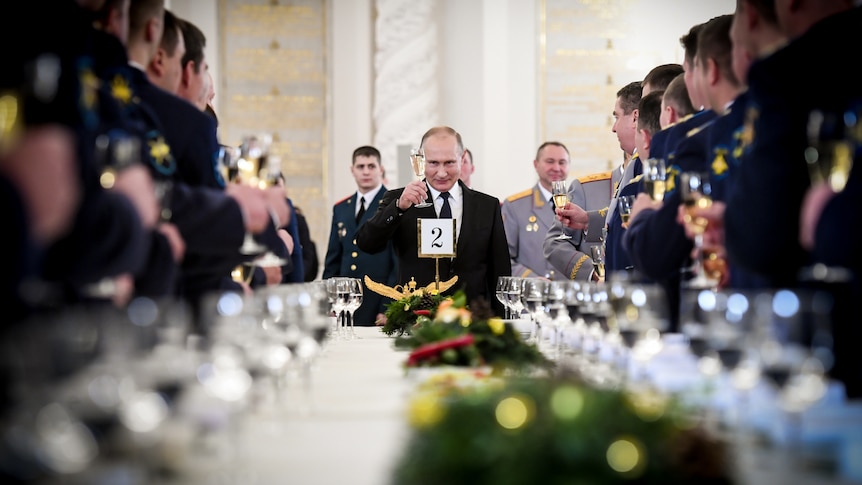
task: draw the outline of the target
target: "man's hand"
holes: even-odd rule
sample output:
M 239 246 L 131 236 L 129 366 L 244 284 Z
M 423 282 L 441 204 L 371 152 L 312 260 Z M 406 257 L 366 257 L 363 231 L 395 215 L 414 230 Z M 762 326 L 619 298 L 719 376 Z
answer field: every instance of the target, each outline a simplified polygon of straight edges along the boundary
M 412 206 L 425 201 L 427 197 L 427 187 L 424 181 L 415 180 L 406 185 L 401 195 L 397 201 L 398 207 L 401 211 L 405 211 Z
M 632 206 L 629 221 L 624 225 L 627 226 L 633 223 L 638 214 L 647 209 L 657 210 L 662 207 L 663 203 L 662 201 L 654 201 L 647 193 L 639 193 L 636 198 L 634 203 Z
M 115 183 L 111 190 L 124 194 L 134 205 L 141 218 L 142 224 L 145 228 L 154 228 L 158 222 L 161 209 L 155 191 L 155 185 L 147 168 L 141 164 L 135 164 L 118 171 Z
M 245 185 L 232 183 L 227 185 L 225 190 L 226 194 L 235 200 L 240 207 L 243 214 L 244 222 L 246 231 L 256 234 L 262 232 L 267 226 L 271 218 L 267 208 L 267 202 L 262 191 L 260 189 Z
M 386 324 L 387 320 L 384 314 L 382 313 L 378 313 L 375 320 L 375 325 L 378 326 L 383 326 Z
M 560 220 L 563 226 L 572 229 L 583 229 L 587 228 L 589 221 L 589 217 L 586 211 L 582 208 L 568 201 L 564 207 L 555 209 L 558 220 Z
M 817 225 L 823 210 L 827 204 L 836 194 L 826 182 L 810 187 L 805 196 L 800 213 L 800 230 L 799 239 L 802 247 L 809 251 L 814 249 Z
M 157 226 L 157 230 L 166 237 L 171 248 L 172 254 L 174 261 L 178 263 L 182 261 L 183 259 L 186 248 L 185 242 L 175 224 L 162 222 Z
M 263 190 L 264 196 L 267 202 L 267 206 L 271 214 L 277 217 L 279 221 L 275 221 L 278 228 L 285 227 L 290 221 L 290 209 L 284 194 L 283 188 L 275 186 Z

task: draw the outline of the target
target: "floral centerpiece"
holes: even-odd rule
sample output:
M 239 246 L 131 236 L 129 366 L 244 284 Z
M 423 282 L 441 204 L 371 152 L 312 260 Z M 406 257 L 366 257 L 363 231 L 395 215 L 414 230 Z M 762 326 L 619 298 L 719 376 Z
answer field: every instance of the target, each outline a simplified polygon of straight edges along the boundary
M 465 294 L 461 290 L 450 297 L 443 297 L 439 295 L 412 295 L 391 303 L 387 311 L 387 325 L 392 323 L 391 332 L 400 331 L 395 343 L 396 347 L 411 350 L 406 367 L 420 367 L 446 365 L 475 367 L 488 366 L 497 371 L 528 371 L 551 368 L 554 364 L 533 345 L 524 341 L 519 333 L 508 324 L 493 314 L 488 304 L 480 301 L 473 302 L 475 311 L 467 307 Z
M 415 395 L 408 408 L 412 434 L 394 469 L 392 484 L 505 485 L 567 483 L 611 484 L 620 483 L 671 483 L 726 484 L 732 482 L 725 446 L 692 423 L 686 410 L 671 397 L 652 392 L 637 394 L 620 390 L 591 388 L 573 377 L 508 378 L 504 380 L 484 381 L 486 385 L 454 386 L 447 382 L 438 393 L 425 389 Z

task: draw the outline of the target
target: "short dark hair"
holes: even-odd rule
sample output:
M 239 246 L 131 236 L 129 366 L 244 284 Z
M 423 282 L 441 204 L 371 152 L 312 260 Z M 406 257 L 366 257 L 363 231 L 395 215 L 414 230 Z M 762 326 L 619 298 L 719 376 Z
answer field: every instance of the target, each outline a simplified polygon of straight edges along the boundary
M 678 75 L 684 72 L 683 66 L 679 64 L 674 63 L 672 64 L 665 64 L 654 67 L 645 77 L 642 83 L 645 85 L 649 84 L 653 89 L 655 91 L 662 91 L 666 90 L 670 82 Z
M 737 0 L 737 12 L 740 4 L 745 3 L 755 9 L 759 16 L 765 20 L 771 25 L 778 25 L 778 20 L 775 5 L 775 0 Z
M 703 61 L 707 59 L 713 59 L 723 77 L 735 85 L 739 85 L 739 81 L 734 73 L 732 66 L 732 50 L 733 46 L 730 36 L 730 29 L 733 19 L 733 14 L 725 14 L 710 19 L 704 26 L 698 37 L 697 58 Z M 707 63 L 703 62 L 704 68 Z
M 446 126 L 437 126 L 430 129 L 423 135 L 421 139 L 420 146 L 424 146 L 426 139 L 432 136 L 443 134 L 453 136 L 456 138 L 457 148 L 463 156 L 464 148 L 461 135 L 457 131 L 450 127 Z
M 684 74 L 681 74 L 672 80 L 668 87 L 664 92 L 663 97 L 665 104 L 672 106 L 677 113 L 681 116 L 687 116 L 695 111 L 684 80 Z
M 684 57 L 690 67 L 694 67 L 694 61 L 697 53 L 699 32 L 702 30 L 704 23 L 693 25 L 687 33 L 680 37 L 680 44 L 684 50 Z
M 619 90 L 616 95 L 620 100 L 620 104 L 623 110 L 624 114 L 629 114 L 638 108 L 638 104 L 641 98 L 642 90 L 642 81 L 636 81 L 628 84 Z
M 182 59 L 182 65 L 184 69 L 190 62 L 194 62 L 194 72 L 199 73 L 205 54 L 206 38 L 202 31 L 196 26 L 187 20 L 181 20 L 179 25 L 183 35 L 186 51 Z
M 162 37 L 160 42 L 160 46 L 169 56 L 173 56 L 179 44 L 180 33 L 178 32 L 181 20 L 168 10 L 165 10 L 163 23 L 164 27 Z
M 646 131 L 651 135 L 661 130 L 660 122 L 661 110 L 661 102 L 664 92 L 662 91 L 652 91 L 641 98 L 638 107 L 638 119 L 637 123 L 638 129 L 642 129 Z
M 570 154 L 568 149 L 563 143 L 556 141 L 546 141 L 539 146 L 536 153 L 535 160 L 539 159 L 541 151 L 545 148 L 549 146 L 557 146 L 563 148 L 567 154 Z
M 352 157 L 351 165 L 355 164 L 356 159 L 360 156 L 371 157 L 375 157 L 379 164 L 381 159 L 381 154 L 378 149 L 372 146 L 362 146 L 354 150 Z
M 129 11 L 129 38 L 140 36 L 143 31 L 147 22 L 151 17 L 156 15 L 164 10 L 164 0 L 131 0 Z

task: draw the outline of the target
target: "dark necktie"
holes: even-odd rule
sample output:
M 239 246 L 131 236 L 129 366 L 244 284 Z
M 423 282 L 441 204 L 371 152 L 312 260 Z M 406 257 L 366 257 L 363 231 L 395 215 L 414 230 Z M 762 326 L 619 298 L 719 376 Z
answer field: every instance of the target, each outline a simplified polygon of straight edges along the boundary
M 549 200 L 549 204 L 553 212 L 555 213 L 555 209 L 556 209 L 554 201 L 554 197 L 552 196 Z
M 359 210 L 356 215 L 356 219 L 355 219 L 357 223 L 360 221 L 366 210 L 365 201 L 364 197 L 360 197 L 360 206 Z
M 440 211 L 439 218 L 452 218 L 452 214 L 451 209 L 449 202 L 450 193 L 448 192 L 443 192 L 439 195 L 443 198 L 443 203 L 442 207 Z

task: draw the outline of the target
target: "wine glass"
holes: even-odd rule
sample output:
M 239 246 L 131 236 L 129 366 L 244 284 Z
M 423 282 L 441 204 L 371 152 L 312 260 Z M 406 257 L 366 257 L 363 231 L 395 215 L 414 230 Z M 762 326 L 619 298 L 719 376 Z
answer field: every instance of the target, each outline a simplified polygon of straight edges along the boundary
M 418 180 L 422 180 L 425 175 L 425 153 L 423 147 L 411 149 L 410 160 L 411 158 L 411 165 L 414 173 Z M 429 201 L 424 201 L 414 205 L 414 207 L 421 208 L 428 207 L 432 205 Z
M 618 202 L 618 209 L 623 225 L 623 227 L 627 227 L 628 222 L 630 218 L 632 209 L 635 199 L 636 195 L 628 195 L 619 197 Z
M 243 183 L 248 177 L 250 162 L 243 155 L 243 149 L 232 147 L 225 145 L 221 145 L 218 154 L 218 160 L 219 168 L 227 184 L 228 183 Z M 253 236 L 250 232 L 246 231 L 244 237 L 243 242 L 239 250 L 240 254 L 247 255 L 258 255 L 262 254 L 266 251 L 266 247 L 254 240 Z M 237 266 L 234 271 L 242 272 L 241 266 Z M 240 167 L 244 168 L 243 169 L 242 175 Z M 236 276 L 234 280 L 239 281 Z
M 832 113 L 828 113 L 818 110 L 814 110 L 809 114 L 808 123 L 808 131 L 809 145 L 804 152 L 809 171 L 810 180 L 813 185 L 825 182 L 837 193 L 842 191 L 846 184 L 853 165 L 853 144 L 846 131 L 857 129 L 857 115 L 852 110 L 845 113 L 842 122 L 840 117 Z
M 662 201 L 666 190 L 666 165 L 664 159 L 656 158 L 649 158 L 643 162 L 643 181 L 645 191 L 653 201 Z
M 524 278 L 520 298 L 524 307 L 530 314 L 533 325 L 532 339 L 538 347 L 542 340 L 542 320 L 544 316 L 547 299 L 547 281 L 539 278 Z
M 598 244 L 590 247 L 592 262 L 593 260 L 594 270 L 599 279 L 603 281 L 605 277 L 605 249 L 603 244 Z
M 359 337 L 355 333 L 353 318 L 355 311 L 361 306 L 363 299 L 363 286 L 361 280 L 358 278 L 346 278 L 346 283 L 349 297 L 346 309 L 348 321 L 350 326 L 351 338 L 355 339 Z
M 508 286 L 511 282 L 511 276 L 499 276 L 497 282 L 495 292 L 495 296 L 498 301 L 504 306 L 505 312 L 505 319 L 511 319 L 512 310 L 506 295 L 507 284 Z
M 568 200 L 568 193 L 565 180 L 558 180 L 556 181 L 552 181 L 552 190 L 554 205 L 558 208 L 564 208 Z M 555 239 L 571 239 L 571 236 L 562 231 Z
M 704 253 L 703 236 L 708 224 L 708 219 L 700 216 L 695 216 L 691 213 L 697 209 L 706 209 L 712 205 L 711 192 L 711 186 L 708 174 L 699 172 L 682 172 L 680 176 L 680 186 L 681 194 L 686 211 L 684 218 L 685 224 L 690 231 L 695 234 L 694 244 L 696 249 L 696 258 L 692 268 L 693 278 L 683 283 L 687 288 L 715 288 L 718 284 L 718 280 L 707 276 L 704 267 Z

